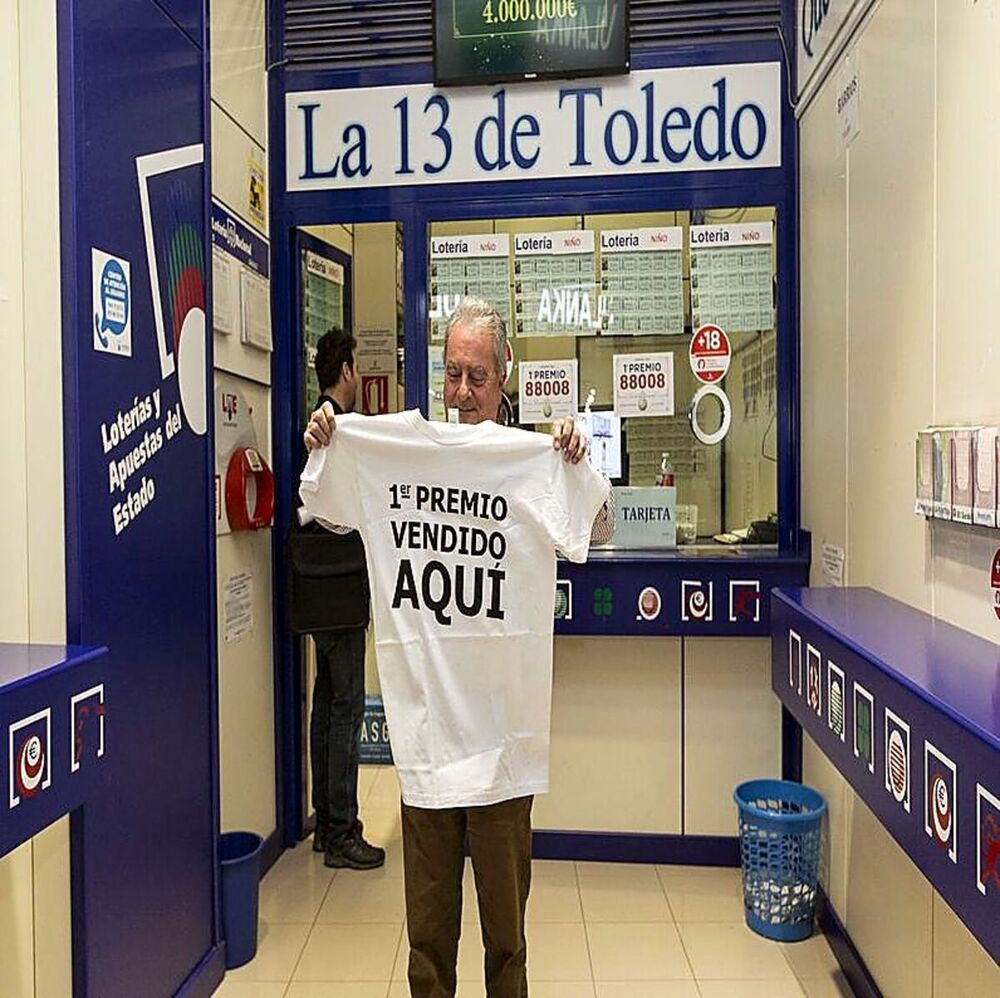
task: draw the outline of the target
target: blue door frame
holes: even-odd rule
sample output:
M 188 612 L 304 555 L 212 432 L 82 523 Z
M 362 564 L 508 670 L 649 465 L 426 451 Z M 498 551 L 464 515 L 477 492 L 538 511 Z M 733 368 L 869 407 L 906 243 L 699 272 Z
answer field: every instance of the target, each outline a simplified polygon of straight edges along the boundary
M 782 165 L 778 168 L 430 185 L 345 191 L 286 192 L 284 143 L 273 143 L 270 152 L 272 245 L 274 252 L 272 295 L 273 321 L 282 345 L 275 353 L 273 431 L 277 441 L 299 436 L 301 335 L 295 310 L 295 228 L 301 225 L 398 221 L 403 226 L 404 290 L 405 401 L 408 408 L 427 408 L 426 289 L 429 226 L 432 221 L 546 215 L 622 213 L 774 205 L 778 216 L 778 455 L 779 552 L 790 556 L 800 553 L 799 433 L 798 158 L 795 112 L 788 100 L 791 70 L 777 35 L 696 45 L 691 44 L 634 53 L 633 70 L 765 62 L 782 64 Z M 284 792 L 279 792 L 286 845 L 291 845 L 303 835 L 303 816 L 297 804 L 302 778 L 302 682 L 295 642 L 283 626 L 275 630 L 275 661 L 279 691 L 278 758 Z M 280 15 L 272 18 L 271 53 L 275 63 L 270 92 L 270 135 L 285 136 L 285 92 L 431 83 L 431 64 L 370 70 L 290 72 L 280 63 L 281 41 Z M 280 524 L 289 521 L 298 474 L 298 452 L 276 452 L 278 491 L 276 518 Z M 275 545 L 275 619 L 284 621 L 285 573 L 280 546 Z

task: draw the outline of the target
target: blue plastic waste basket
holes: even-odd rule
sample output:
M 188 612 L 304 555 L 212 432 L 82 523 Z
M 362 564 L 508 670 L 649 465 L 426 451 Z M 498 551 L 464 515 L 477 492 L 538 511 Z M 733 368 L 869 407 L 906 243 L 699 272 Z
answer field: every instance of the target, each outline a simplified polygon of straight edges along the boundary
M 733 793 L 739 810 L 739 830 L 745 915 L 748 926 L 761 935 L 774 940 L 795 941 L 808 938 L 812 934 L 817 888 L 822 818 L 827 805 L 821 795 L 813 789 L 794 782 L 774 780 L 754 780 L 739 785 Z
M 259 835 L 249 832 L 229 832 L 222 834 L 220 842 L 221 883 L 223 934 L 226 944 L 226 969 L 235 969 L 252 960 L 257 950 L 260 859 L 263 841 Z

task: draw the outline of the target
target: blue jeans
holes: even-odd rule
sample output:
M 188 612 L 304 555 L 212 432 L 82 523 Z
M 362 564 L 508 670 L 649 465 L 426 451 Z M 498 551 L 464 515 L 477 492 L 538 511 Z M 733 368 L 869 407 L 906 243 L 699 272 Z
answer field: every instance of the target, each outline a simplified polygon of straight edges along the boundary
M 365 628 L 356 628 L 348 630 L 313 634 L 317 653 L 317 672 L 313 695 L 310 731 L 312 778 L 312 802 L 316 812 L 318 827 L 325 829 L 326 841 L 333 845 L 355 831 L 358 824 L 358 772 L 359 744 L 365 706 Z

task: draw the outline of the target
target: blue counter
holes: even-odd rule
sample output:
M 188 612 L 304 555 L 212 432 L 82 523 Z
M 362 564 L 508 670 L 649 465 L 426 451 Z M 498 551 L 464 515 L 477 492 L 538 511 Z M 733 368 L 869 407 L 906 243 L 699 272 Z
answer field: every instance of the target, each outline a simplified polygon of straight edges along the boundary
M 577 565 L 561 559 L 558 563 L 554 634 L 559 635 L 629 636 L 766 637 L 770 634 L 770 592 L 773 587 L 802 585 L 808 582 L 810 558 L 808 541 L 803 541 L 801 553 L 784 554 L 759 546 L 726 547 L 722 545 L 646 551 L 638 550 L 619 551 L 597 548 L 591 550 L 586 563 Z
M 81 807 L 103 782 L 109 700 L 105 674 L 106 649 L 76 646 L 17 644 L 0 644 L 0 773 L 4 775 L 3 801 L 0 805 L 0 857 L 6 854 L 59 818 Z
M 772 594 L 772 686 L 780 700 L 994 959 L 1000 960 L 1000 647 L 870 589 L 779 589 Z

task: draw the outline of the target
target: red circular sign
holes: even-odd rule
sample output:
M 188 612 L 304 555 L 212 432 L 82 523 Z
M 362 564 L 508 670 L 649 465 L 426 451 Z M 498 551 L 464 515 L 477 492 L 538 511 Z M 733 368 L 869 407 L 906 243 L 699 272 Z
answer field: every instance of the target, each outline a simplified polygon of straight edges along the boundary
M 708 384 L 717 383 L 727 374 L 731 360 L 731 345 L 727 335 L 720 327 L 709 324 L 699 328 L 692 337 L 689 348 L 689 359 L 692 371 L 699 380 Z
M 993 608 L 999 620 L 1000 618 L 1000 548 L 995 553 L 992 565 L 991 580 L 991 584 L 993 592 Z

